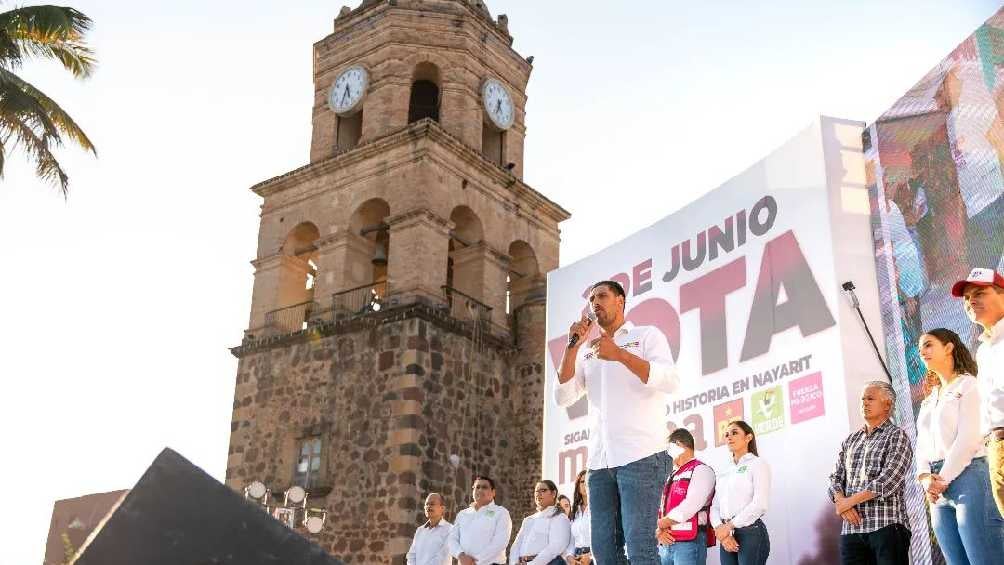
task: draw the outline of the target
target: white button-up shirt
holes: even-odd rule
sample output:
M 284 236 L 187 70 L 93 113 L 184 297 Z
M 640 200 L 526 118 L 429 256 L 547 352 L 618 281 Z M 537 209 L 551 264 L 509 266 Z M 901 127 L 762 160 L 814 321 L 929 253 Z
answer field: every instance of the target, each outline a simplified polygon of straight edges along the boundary
M 982 341 L 977 351 L 976 360 L 979 370 L 978 378 L 979 390 L 982 401 L 981 415 L 982 419 L 981 433 L 986 436 L 993 428 L 1004 427 L 1004 318 L 995 324 L 989 333 L 985 333 L 978 338 Z
M 574 520 L 571 521 L 571 539 L 565 554 L 573 556 L 576 548 L 591 548 L 591 515 L 588 505 L 584 512 L 580 509 L 576 510 Z
M 560 557 L 567 548 L 571 537 L 571 531 L 569 521 L 560 508 L 550 507 L 524 518 L 519 531 L 513 543 L 509 553 L 509 564 L 514 565 L 519 562 L 520 557 L 529 556 L 535 556 L 534 560 L 528 561 L 529 565 L 545 565 L 557 557 Z
M 480 565 L 501 564 L 506 563 L 506 550 L 511 532 L 512 524 L 509 512 L 503 507 L 492 502 L 476 510 L 472 507 L 468 507 L 457 514 L 454 525 L 449 535 L 448 541 L 450 554 L 456 558 L 462 553 L 469 555 Z
M 931 472 L 930 462 L 943 459 L 944 463 L 939 475 L 947 482 L 954 480 L 970 463 L 972 458 L 981 456 L 985 453 L 980 430 L 980 402 L 977 379 L 969 374 L 960 375 L 945 387 L 936 387 L 921 404 L 917 419 L 916 465 L 917 476 Z
M 711 510 L 712 525 L 716 527 L 720 525 L 727 519 L 731 518 L 733 527 L 739 528 L 751 525 L 767 512 L 771 477 L 769 466 L 764 460 L 748 452 L 735 463 L 730 456 L 727 468 L 717 478 L 716 488 Z
M 448 546 L 448 537 L 452 527 L 451 523 L 441 519 L 437 525 L 433 527 L 427 522 L 416 530 L 412 543 L 406 557 L 407 565 L 450 565 L 452 561 Z
M 679 388 L 679 377 L 666 339 L 660 330 L 651 326 L 636 326 L 626 321 L 612 336 L 615 343 L 628 352 L 648 362 L 650 366 L 648 381 L 644 383 L 622 363 L 598 359 L 592 347 L 584 346 L 579 349 L 575 364 L 574 377 L 555 387 L 555 402 L 562 407 L 571 405 L 583 395 L 587 395 L 591 425 L 588 468 L 593 469 L 620 467 L 652 455 L 665 449 L 665 419 L 668 394 Z

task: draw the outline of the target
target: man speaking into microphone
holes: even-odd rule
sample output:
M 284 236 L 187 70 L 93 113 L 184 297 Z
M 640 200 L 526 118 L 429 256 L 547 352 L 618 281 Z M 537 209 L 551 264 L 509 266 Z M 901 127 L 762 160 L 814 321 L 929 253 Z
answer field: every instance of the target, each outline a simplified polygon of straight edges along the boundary
M 601 281 L 591 287 L 588 298 L 591 317 L 584 316 L 569 328 L 569 343 L 559 367 L 555 398 L 557 404 L 563 407 L 571 405 L 583 395 L 587 395 L 591 424 L 587 482 L 590 506 L 592 555 L 598 565 L 626 564 L 625 544 L 631 565 L 658 565 L 659 561 L 655 536 L 662 486 L 671 469 L 671 461 L 665 450 L 665 414 L 668 394 L 678 389 L 679 379 L 666 338 L 656 327 L 635 325 L 625 320 L 625 291 L 616 281 Z M 585 344 L 594 317 L 600 328 L 600 336 Z

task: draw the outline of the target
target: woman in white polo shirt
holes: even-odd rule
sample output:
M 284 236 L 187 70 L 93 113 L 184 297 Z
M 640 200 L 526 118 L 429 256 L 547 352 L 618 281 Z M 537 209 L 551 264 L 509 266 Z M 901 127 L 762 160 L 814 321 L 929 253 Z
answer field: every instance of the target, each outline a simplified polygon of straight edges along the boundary
M 589 508 L 586 480 L 587 470 L 583 469 L 577 474 L 571 514 L 571 539 L 564 555 L 567 565 L 590 565 L 592 560 L 591 549 L 591 516 Z
M 980 430 L 980 401 L 976 377 L 978 368 L 969 351 L 956 333 L 948 329 L 938 328 L 927 332 L 919 339 L 919 352 L 928 369 L 928 380 L 925 384 L 929 392 L 921 405 L 917 420 L 917 444 L 916 449 L 917 477 L 927 494 L 933 530 L 948 564 L 1004 564 L 1004 523 L 986 486 L 989 481 L 989 471 Z
M 557 502 L 558 491 L 556 486 L 551 480 L 541 480 L 535 485 L 534 500 L 538 512 L 525 517 L 509 553 L 509 565 L 525 564 L 538 565 L 566 565 L 562 556 L 568 546 L 572 534 L 569 521 Z
M 718 474 L 711 511 L 711 521 L 720 545 L 720 565 L 765 565 L 770 551 L 770 543 L 767 530 L 761 518 L 767 510 L 771 478 L 769 465 L 758 454 L 754 431 L 745 421 L 737 420 L 729 424 L 725 433 L 727 446 L 732 455 L 726 469 Z

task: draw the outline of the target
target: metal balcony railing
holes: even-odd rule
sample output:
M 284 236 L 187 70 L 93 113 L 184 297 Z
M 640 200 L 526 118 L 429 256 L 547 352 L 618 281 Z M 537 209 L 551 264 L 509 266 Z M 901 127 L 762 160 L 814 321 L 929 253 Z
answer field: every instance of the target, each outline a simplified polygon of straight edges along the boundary
M 379 311 L 385 304 L 386 297 L 390 290 L 389 282 L 383 281 L 368 284 L 334 293 L 332 297 L 332 306 L 336 316 L 340 314 L 358 314 L 373 311 Z
M 477 322 L 489 322 L 491 318 L 492 307 L 486 305 L 475 298 L 460 291 L 454 288 L 444 285 L 442 288 L 446 296 L 451 316 L 459 320 Z
M 265 318 L 265 325 L 268 330 L 277 333 L 291 333 L 303 330 L 307 327 L 307 321 L 312 311 L 317 306 L 312 301 L 308 301 L 274 310 L 266 313 Z

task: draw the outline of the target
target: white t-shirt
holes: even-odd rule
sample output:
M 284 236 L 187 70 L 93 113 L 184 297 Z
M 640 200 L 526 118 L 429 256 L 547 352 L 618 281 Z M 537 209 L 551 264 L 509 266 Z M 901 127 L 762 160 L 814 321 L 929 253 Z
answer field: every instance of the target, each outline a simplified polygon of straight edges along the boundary
M 462 553 L 469 555 L 480 565 L 501 564 L 506 562 L 506 549 L 511 531 L 512 523 L 507 509 L 492 502 L 476 510 L 471 506 L 458 513 L 448 539 L 450 554 L 456 558 Z

